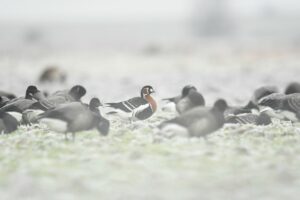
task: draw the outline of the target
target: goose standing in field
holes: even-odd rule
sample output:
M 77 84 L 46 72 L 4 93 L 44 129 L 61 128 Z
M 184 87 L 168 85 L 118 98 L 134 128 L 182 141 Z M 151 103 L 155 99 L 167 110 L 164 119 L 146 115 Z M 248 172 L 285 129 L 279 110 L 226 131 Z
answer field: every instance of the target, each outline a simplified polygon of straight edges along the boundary
M 94 98 L 90 101 L 89 105 L 78 102 L 73 102 L 66 104 L 62 104 L 51 110 L 46 111 L 46 112 L 39 115 L 38 118 L 39 122 L 48 126 L 51 130 L 65 133 L 67 140 L 67 133 L 71 132 L 74 141 L 75 137 L 75 133 L 81 131 L 88 130 L 96 128 L 102 135 L 107 135 L 109 131 L 110 123 L 108 120 L 101 116 L 100 112 L 98 108 L 101 104 L 98 98 Z
M 224 112 L 227 108 L 227 104 L 225 100 L 221 99 L 220 99 L 215 102 L 215 103 L 213 107 L 197 107 L 190 110 L 175 118 L 162 123 L 159 127 L 159 128 L 163 129 L 169 125 L 175 125 L 173 124 L 186 128 L 188 131 L 190 136 L 195 136 L 197 137 L 204 136 L 213 132 L 217 130 L 223 126 L 225 122 L 224 116 Z
M 205 105 L 205 101 L 203 96 L 197 91 L 196 87 L 191 85 L 186 85 L 182 90 L 182 91 L 181 95 L 175 97 L 163 99 L 164 100 L 175 103 L 177 112 L 180 114 L 181 114 L 195 107 L 199 106 L 203 106 Z
M 157 109 L 157 105 L 156 101 L 152 98 L 151 94 L 155 92 L 152 86 L 146 85 L 148 86 L 144 86 L 141 90 L 141 96 L 139 97 L 135 97 L 128 100 L 116 103 L 106 103 L 107 106 L 113 108 L 114 110 L 113 112 L 107 113 L 110 114 L 118 114 L 118 115 L 126 118 L 132 120 L 130 121 L 140 120 L 144 120 L 150 118 Z
M 5 134 L 13 132 L 13 131 L 17 130 L 19 124 L 18 120 L 8 113 L 2 112 L 0 112 L 0 133 L 4 133 Z

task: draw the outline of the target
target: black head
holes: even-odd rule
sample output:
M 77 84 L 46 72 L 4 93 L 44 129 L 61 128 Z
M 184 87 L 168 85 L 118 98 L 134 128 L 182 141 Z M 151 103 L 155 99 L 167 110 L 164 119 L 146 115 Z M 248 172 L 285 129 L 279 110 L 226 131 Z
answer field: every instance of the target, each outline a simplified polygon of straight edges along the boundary
M 144 97 L 151 94 L 155 92 L 152 86 L 146 85 L 148 86 L 144 86 L 141 90 L 141 97 Z
M 290 83 L 287 87 L 285 91 L 285 94 L 289 95 L 288 94 L 300 93 L 300 83 L 296 82 L 291 82 L 293 83 Z
M 31 86 L 33 85 L 29 86 L 28 86 L 26 91 L 25 98 L 28 99 L 32 99 L 33 95 L 37 93 L 38 91 L 39 93 L 39 91 L 36 86 Z
M 79 101 L 81 98 L 82 97 L 86 94 L 86 90 L 83 86 L 79 85 L 75 85 L 77 86 L 73 86 L 70 91 L 69 93 L 75 100 Z
M 276 93 L 278 92 L 278 88 L 274 86 L 264 86 L 262 87 L 261 87 L 255 90 L 254 93 L 252 100 L 253 101 L 256 103 L 261 99 L 264 97 L 265 97 L 271 94 Z
M 182 97 L 184 97 L 188 95 L 190 91 L 194 90 L 197 91 L 196 87 L 192 85 L 186 85 L 182 90 Z
M 214 108 L 221 112 L 224 112 L 228 107 L 227 102 L 223 99 L 218 99 L 214 104 Z
M 102 105 L 99 99 L 97 98 L 93 98 L 90 100 L 89 107 L 92 111 L 93 110 L 101 106 L 102 106 Z

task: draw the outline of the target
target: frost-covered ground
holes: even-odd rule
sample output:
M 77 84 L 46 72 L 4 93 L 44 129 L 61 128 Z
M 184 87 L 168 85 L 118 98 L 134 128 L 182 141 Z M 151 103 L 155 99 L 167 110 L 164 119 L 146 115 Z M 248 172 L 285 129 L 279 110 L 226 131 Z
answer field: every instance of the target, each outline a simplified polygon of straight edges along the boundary
M 5 200 L 28 199 L 151 199 L 251 199 L 298 199 L 300 183 L 300 129 L 289 123 L 282 123 L 275 121 L 273 125 L 264 127 L 244 126 L 227 126 L 205 138 L 185 138 L 181 137 L 167 138 L 157 134 L 156 125 L 165 119 L 175 116 L 174 109 L 164 109 L 164 103 L 159 100 L 159 110 L 152 118 L 146 121 L 130 124 L 113 119 L 109 137 L 100 137 L 96 131 L 78 132 L 75 143 L 65 141 L 64 136 L 40 127 L 22 127 L 14 133 L 0 136 L 0 197 Z M 22 95 L 28 84 L 37 84 L 42 89 L 52 91 L 79 83 L 87 87 L 88 93 L 84 100 L 88 101 L 90 97 L 97 96 L 104 102 L 126 99 L 138 95 L 141 87 L 146 84 L 151 84 L 157 92 L 154 98 L 158 99 L 178 94 L 185 84 L 195 84 L 206 98 L 209 105 L 218 97 L 226 98 L 230 104 L 244 104 L 251 96 L 253 90 L 263 84 L 280 86 L 281 90 L 288 82 L 298 80 L 300 69 L 299 51 L 284 47 L 274 49 L 270 46 L 257 48 L 231 47 L 229 43 L 220 45 L 203 43 L 197 47 L 187 45 L 174 47 L 159 47 L 159 51 L 151 54 L 141 50 L 126 52 L 84 52 L 79 51 L 69 52 L 21 54 L 1 52 L 0 63 L 1 70 L 0 79 L 1 88 Z M 36 81 L 41 70 L 48 64 L 58 64 L 69 74 L 67 85 L 40 85 Z

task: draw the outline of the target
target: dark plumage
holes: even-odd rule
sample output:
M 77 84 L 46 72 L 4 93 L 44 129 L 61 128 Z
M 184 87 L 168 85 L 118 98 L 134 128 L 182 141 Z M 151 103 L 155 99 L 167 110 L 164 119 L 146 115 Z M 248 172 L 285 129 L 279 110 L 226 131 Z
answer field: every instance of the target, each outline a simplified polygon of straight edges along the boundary
M 0 96 L 5 97 L 11 100 L 12 99 L 16 98 L 17 97 L 13 94 L 8 92 L 0 91 Z
M 125 115 L 125 117 L 130 119 L 131 120 L 143 120 L 147 119 L 153 115 L 157 108 L 157 105 L 155 101 L 151 96 L 152 93 L 154 93 L 152 86 L 144 86 L 141 90 L 141 96 L 139 97 L 135 97 L 128 100 L 116 103 L 106 103 L 107 106 L 112 108 L 115 109 L 115 112 L 111 112 L 107 114 L 113 114 L 117 113 L 121 115 Z
M 286 97 L 286 95 L 279 93 L 274 93 L 264 97 L 258 101 L 258 105 L 261 106 L 265 106 L 275 109 L 281 109 L 283 108 L 283 104 L 284 100 Z
M 25 97 L 16 98 L 6 102 L 4 106 L 0 108 L 0 112 L 9 112 L 9 111 L 22 113 L 24 111 L 34 107 L 32 107 L 37 101 L 33 99 L 35 95 L 39 95 L 41 92 L 34 86 L 29 86 L 26 91 Z
M 179 114 L 181 114 L 195 107 L 199 106 L 203 106 L 205 105 L 205 101 L 203 97 L 197 90 L 194 86 L 188 85 L 182 89 L 182 93 L 180 96 L 172 97 L 174 98 L 169 98 L 163 99 L 172 102 L 176 104 L 176 109 Z
M 250 113 L 254 110 L 259 110 L 258 106 L 256 105 L 251 101 L 246 105 L 244 106 L 236 107 L 228 106 L 224 113 L 225 118 L 229 116 L 241 114 L 246 113 Z
M 108 120 L 102 117 L 100 113 L 98 108 L 101 104 L 98 98 L 93 98 L 88 105 L 78 102 L 73 102 L 57 106 L 55 109 L 49 110 L 43 113 L 38 116 L 38 120 L 43 123 L 45 123 L 51 127 L 49 128 L 56 130 L 56 122 L 62 123 L 66 127 L 60 128 L 60 132 L 66 133 L 71 132 L 74 139 L 75 135 L 75 132 L 77 132 L 85 130 L 89 130 L 95 128 L 103 135 L 107 135 L 109 131 L 110 124 Z M 52 122 L 51 119 L 57 120 Z
M 265 86 L 261 87 L 255 90 L 251 99 L 251 101 L 255 104 L 257 104 L 258 103 L 261 98 L 262 100 L 262 98 L 274 93 L 278 93 L 279 91 L 277 87 L 273 86 Z
M 224 112 L 227 107 L 227 104 L 225 100 L 219 99 L 221 100 L 216 101 L 213 107 L 212 108 L 206 107 L 197 107 L 190 110 L 175 118 L 162 123 L 159 128 L 163 128 L 166 126 L 170 124 L 175 124 L 186 128 L 189 132 L 190 136 L 204 136 L 217 130 L 222 127 L 225 121 L 224 116 Z
M 40 95 L 37 97 L 36 98 L 41 106 L 47 108 L 47 110 L 53 108 L 54 108 L 59 105 L 72 102 L 76 102 L 76 101 L 80 102 L 82 97 L 86 94 L 86 90 L 83 86 L 79 85 L 75 85 L 77 86 L 74 86 L 69 90 L 58 91 L 47 97 L 43 96 L 45 95 Z M 34 104 L 37 106 L 38 106 L 38 104 Z
M 300 83 L 298 82 L 293 82 L 291 83 L 287 86 L 285 90 L 285 94 L 289 95 L 288 94 L 300 93 Z
M 276 93 L 278 94 L 272 94 L 260 100 L 259 105 L 264 106 L 266 106 L 271 108 L 274 110 L 269 110 L 268 113 L 273 117 L 285 120 L 297 121 L 300 117 L 300 93 L 296 93 L 287 95 Z
M 17 119 L 14 118 L 14 117 L 7 113 L 1 112 L 0 113 L 0 132 L 3 133 L 10 133 L 16 130 L 19 124 L 17 120 Z
M 260 115 L 249 113 L 244 113 L 246 114 L 241 114 L 228 116 L 225 120 L 226 120 L 226 123 L 242 124 L 246 124 L 263 125 L 267 125 L 271 123 L 272 123 L 270 116 L 264 113 L 258 114 Z

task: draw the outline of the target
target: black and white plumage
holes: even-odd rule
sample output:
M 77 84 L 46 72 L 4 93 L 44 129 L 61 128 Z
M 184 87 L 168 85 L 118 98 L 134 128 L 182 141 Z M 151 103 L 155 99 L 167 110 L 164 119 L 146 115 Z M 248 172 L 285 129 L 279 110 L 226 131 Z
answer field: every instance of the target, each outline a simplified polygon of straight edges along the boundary
M 247 113 L 242 113 L 244 114 L 232 115 L 225 118 L 226 123 L 241 124 L 246 124 L 263 125 L 267 125 L 272 123 L 271 118 L 268 114 L 264 113 L 257 114 Z
M 181 114 L 195 107 L 199 106 L 203 106 L 205 105 L 205 101 L 203 96 L 197 91 L 196 87 L 195 87 L 191 85 L 186 85 L 182 90 L 182 94 L 178 96 L 170 98 L 162 99 L 168 101 L 175 103 L 177 112 L 180 114 Z
M 300 83 L 298 82 L 293 82 L 291 83 L 287 86 L 285 90 L 285 94 L 289 95 L 288 94 L 300 93 Z
M 6 133 L 4 134 L 10 133 L 16 130 L 17 130 L 19 124 L 18 120 L 8 113 L 2 112 L 0 112 L 0 133 Z
M 187 129 L 190 135 L 190 136 L 194 136 L 198 137 L 200 136 L 204 136 L 217 130 L 223 126 L 225 121 L 224 116 L 224 112 L 227 107 L 227 104 L 225 100 L 220 99 L 216 101 L 213 107 L 197 107 L 190 110 L 175 118 L 162 123 L 159 127 L 159 128 L 163 129 L 169 125 L 174 125 L 172 124 L 178 125 Z
M 251 101 L 249 101 L 249 103 L 247 105 L 238 107 L 239 106 L 234 107 L 232 106 L 228 106 L 224 113 L 225 118 L 229 116 L 237 115 L 239 114 L 252 113 L 254 109 L 258 111 L 259 109 L 260 108 Z
M 111 114 L 117 114 L 116 113 L 127 118 L 131 120 L 143 120 L 147 119 L 153 115 L 157 108 L 157 105 L 155 101 L 151 96 L 152 93 L 154 93 L 154 89 L 150 86 L 144 86 L 141 90 L 141 96 L 139 97 L 135 97 L 128 100 L 116 103 L 106 103 L 107 106 L 112 108 L 115 110 L 114 111 L 107 114 Z
M 98 108 L 101 104 L 98 98 L 93 98 L 88 105 L 78 102 L 73 102 L 66 104 L 62 104 L 51 110 L 46 111 L 38 116 L 39 123 L 45 124 L 51 129 L 58 132 L 62 132 L 66 134 L 71 131 L 74 140 L 76 132 L 93 129 L 95 128 L 103 135 L 107 135 L 109 131 L 110 124 L 108 120 L 101 116 L 100 112 Z

